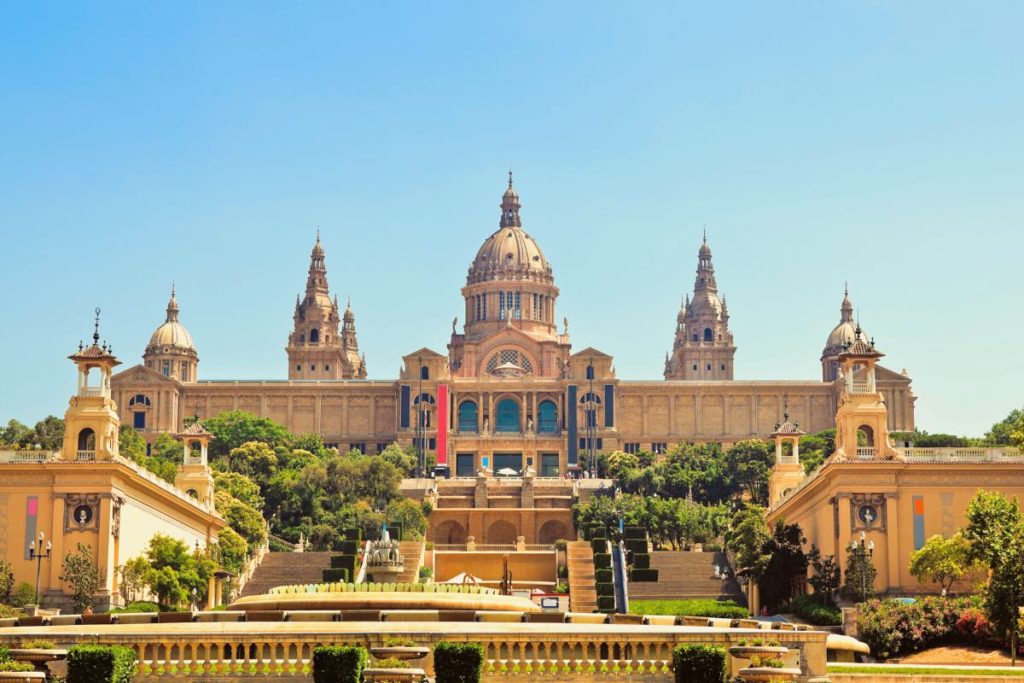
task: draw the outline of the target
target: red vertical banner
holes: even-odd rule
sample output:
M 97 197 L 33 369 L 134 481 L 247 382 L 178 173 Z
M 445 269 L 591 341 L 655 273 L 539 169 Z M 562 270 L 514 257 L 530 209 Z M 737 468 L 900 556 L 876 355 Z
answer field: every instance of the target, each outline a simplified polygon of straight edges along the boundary
M 437 388 L 437 437 L 436 460 L 438 465 L 447 466 L 447 445 L 449 404 L 448 393 L 448 388 L 446 384 L 439 384 Z

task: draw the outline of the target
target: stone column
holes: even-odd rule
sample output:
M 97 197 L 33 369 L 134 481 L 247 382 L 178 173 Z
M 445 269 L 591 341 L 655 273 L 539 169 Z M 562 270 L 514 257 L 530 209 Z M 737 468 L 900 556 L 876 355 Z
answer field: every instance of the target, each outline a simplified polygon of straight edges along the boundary
M 836 560 L 839 566 L 845 568 L 848 551 L 847 550 L 852 539 L 851 520 L 851 503 L 850 494 L 838 494 L 838 531 L 837 546 L 835 552 Z

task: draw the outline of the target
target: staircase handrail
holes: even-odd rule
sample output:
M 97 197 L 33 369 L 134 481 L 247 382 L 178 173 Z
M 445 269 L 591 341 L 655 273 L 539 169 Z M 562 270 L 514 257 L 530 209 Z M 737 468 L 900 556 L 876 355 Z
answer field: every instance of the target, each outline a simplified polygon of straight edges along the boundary
M 362 558 L 359 569 L 353 583 L 357 584 L 364 583 L 366 579 L 368 563 L 369 563 L 371 541 L 367 540 L 364 544 Z
M 620 539 L 612 549 L 612 553 L 614 569 L 614 582 L 616 602 L 616 612 L 622 614 L 628 614 L 629 610 L 628 587 L 628 574 L 626 568 L 626 561 L 624 541 Z
M 268 533 L 268 541 L 272 540 L 280 544 L 289 548 L 293 551 L 298 548 L 298 544 L 292 543 L 272 533 Z
M 237 578 L 236 593 L 240 595 L 245 586 L 262 563 L 269 550 L 269 533 L 255 554 L 246 561 L 242 571 Z

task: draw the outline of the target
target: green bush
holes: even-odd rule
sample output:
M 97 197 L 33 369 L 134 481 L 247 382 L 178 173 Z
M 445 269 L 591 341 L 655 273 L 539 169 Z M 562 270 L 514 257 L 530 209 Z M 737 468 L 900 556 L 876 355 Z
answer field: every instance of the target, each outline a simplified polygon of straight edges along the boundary
M 641 569 L 635 568 L 630 571 L 630 580 L 636 582 L 657 582 L 659 577 L 659 570 L 655 569 Z
M 607 532 L 605 528 L 600 526 L 595 526 L 591 528 L 589 538 L 592 540 L 603 539 L 607 539 Z
M 595 553 L 594 556 L 594 563 L 596 568 L 598 569 L 611 568 L 611 555 L 608 553 Z
M 956 640 L 958 636 L 957 623 L 962 615 L 978 605 L 970 598 L 953 599 L 936 597 L 925 597 L 908 604 L 897 600 L 871 600 L 861 605 L 858 617 L 859 638 L 869 645 L 874 656 L 885 659 L 917 651 L 948 640 Z
M 27 649 L 54 649 L 57 647 L 55 642 L 47 640 L 37 639 L 23 642 L 20 647 Z
M 441 641 L 434 647 L 434 666 L 436 673 L 436 683 L 477 683 L 481 680 L 484 658 L 484 648 L 478 643 L 453 643 Z
M 607 541 L 604 539 L 595 539 L 591 541 L 592 550 L 595 555 L 597 554 L 604 553 L 607 549 Z
M 31 672 L 35 670 L 35 668 L 32 663 L 10 660 L 0 661 L 0 672 Z
M 9 604 L 14 607 L 20 608 L 33 603 L 35 599 L 35 588 L 30 582 L 22 581 L 15 586 L 10 595 Z
M 614 584 L 610 582 L 597 582 L 595 585 L 596 594 L 599 596 L 603 596 L 614 595 Z
M 645 552 L 643 553 L 634 553 L 632 560 L 632 565 L 633 569 L 650 569 L 650 554 Z
M 323 581 L 327 583 L 345 583 L 349 581 L 349 576 L 348 569 L 342 568 L 330 568 L 322 571 Z
M 72 647 L 68 650 L 66 683 L 130 683 L 134 677 L 136 666 L 136 655 L 133 649 L 122 646 L 81 645 Z
M 639 526 L 626 526 L 624 529 L 624 535 L 626 539 L 646 539 L 646 528 Z
M 615 609 L 615 600 L 614 596 L 610 596 L 598 595 L 597 600 L 597 609 L 601 612 L 613 612 Z
M 842 611 L 833 605 L 825 605 L 814 595 L 798 595 L 781 611 L 789 611 L 801 619 L 811 624 L 825 626 L 838 626 L 842 624 Z
M 750 616 L 749 610 L 730 600 L 721 601 L 710 599 L 692 599 L 690 600 L 630 600 L 630 612 L 635 614 L 654 615 L 688 616 L 737 619 L 746 618 Z
M 313 658 L 313 677 L 314 683 L 360 683 L 363 671 L 367 664 L 369 657 L 366 649 L 356 646 L 320 646 L 314 649 Z
M 140 601 L 128 603 L 124 608 L 117 608 L 109 611 L 113 614 L 126 613 L 156 613 L 160 611 L 159 605 L 154 602 Z
M 344 555 L 356 555 L 359 551 L 359 545 L 358 541 L 352 540 L 347 540 L 339 542 L 339 550 Z
M 725 649 L 720 647 L 704 645 L 679 645 L 673 651 L 673 666 L 676 683 L 721 683 L 725 680 L 727 662 Z
M 613 582 L 613 575 L 611 569 L 602 568 L 595 571 L 595 578 L 597 583 L 609 583 Z
M 648 553 L 648 545 L 646 539 L 627 539 L 625 543 L 626 550 L 631 553 L 638 554 Z

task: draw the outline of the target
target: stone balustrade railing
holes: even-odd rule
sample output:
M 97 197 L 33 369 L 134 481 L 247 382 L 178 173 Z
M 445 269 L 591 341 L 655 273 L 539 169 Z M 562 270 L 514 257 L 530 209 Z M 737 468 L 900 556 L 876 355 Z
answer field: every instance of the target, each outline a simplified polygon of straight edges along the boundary
M 681 643 L 718 645 L 727 648 L 766 634 L 763 630 L 747 628 L 716 628 L 645 624 L 599 624 L 585 619 L 575 623 L 461 622 L 413 622 L 389 619 L 381 622 L 242 622 L 92 626 L 86 634 L 80 627 L 29 627 L 0 630 L 0 643 L 10 645 L 27 638 L 47 637 L 64 643 L 81 642 L 128 645 L 138 652 L 138 680 L 223 680 L 223 676 L 268 677 L 304 676 L 309 674 L 313 650 L 321 644 L 349 644 L 370 647 L 383 647 L 387 638 L 399 637 L 430 648 L 440 641 L 481 643 L 485 650 L 484 677 L 529 677 L 542 674 L 589 679 L 595 674 L 648 675 L 651 680 L 671 680 L 670 669 L 673 649 Z M 792 653 L 793 665 L 800 668 L 803 680 L 826 676 L 826 637 L 822 631 L 771 631 L 771 637 Z M 730 681 L 746 663 L 740 658 L 729 656 Z M 430 657 L 423 665 L 429 676 L 434 671 Z
M 0 464 L 33 463 L 39 463 L 46 462 L 57 457 L 58 453 L 53 451 L 29 449 L 23 450 L 0 450 Z
M 262 563 L 269 550 L 269 534 L 255 554 L 248 559 L 242 571 L 238 577 L 236 585 L 236 594 L 240 594 L 242 590 Z

